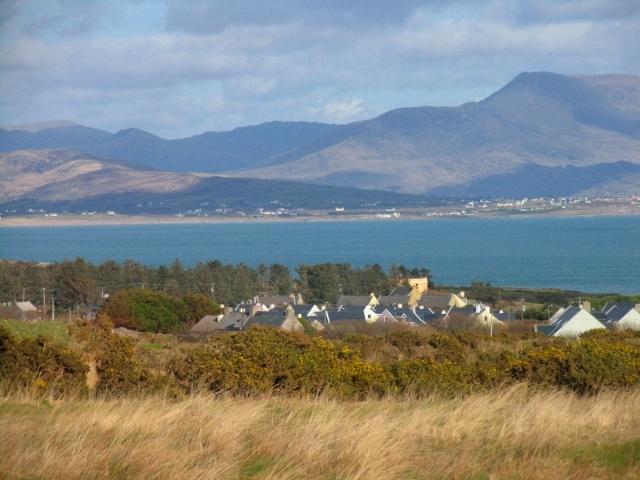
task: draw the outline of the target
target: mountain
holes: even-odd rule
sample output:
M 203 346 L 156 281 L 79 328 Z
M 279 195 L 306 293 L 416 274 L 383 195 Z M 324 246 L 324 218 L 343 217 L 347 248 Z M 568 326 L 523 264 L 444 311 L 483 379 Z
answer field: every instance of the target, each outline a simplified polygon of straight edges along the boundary
M 28 209 L 67 210 L 71 211 L 94 210 L 115 210 L 122 213 L 174 213 L 206 206 L 205 211 L 220 207 L 249 208 L 284 206 L 303 208 L 332 208 L 336 205 L 352 207 L 378 202 L 382 205 L 413 205 L 426 202 L 422 196 L 356 189 L 351 187 L 336 187 L 281 181 L 221 177 L 210 175 L 141 170 L 76 151 L 64 149 L 45 149 L 41 150 L 20 150 L 0 154 L 0 209 L 23 211 Z
M 640 164 L 634 164 L 627 162 L 614 162 L 616 163 L 598 164 L 580 167 L 573 166 L 557 167 L 550 167 L 534 164 L 526 164 L 509 173 L 498 174 L 472 181 L 465 184 L 451 187 L 435 188 L 431 193 L 438 196 L 469 198 L 474 198 L 491 196 L 507 198 L 544 196 L 549 197 L 572 196 L 590 196 L 609 195 L 621 192 L 629 193 L 640 192 Z
M 166 140 L 143 130 L 132 128 L 113 133 L 82 126 L 69 126 L 46 129 L 35 132 L 8 130 L 0 130 L 0 152 L 7 152 L 19 149 L 50 148 L 62 148 L 73 149 L 104 158 L 119 161 L 134 167 L 181 172 L 204 172 L 211 173 L 230 172 L 271 163 L 280 158 L 289 159 L 298 157 L 306 146 L 314 150 L 330 143 L 333 133 L 342 130 L 342 126 L 303 122 L 270 122 L 261 125 L 237 128 L 229 132 L 209 132 L 184 139 Z
M 70 126 L 30 132 L 0 130 L 0 152 L 22 148 L 69 148 L 143 168 L 183 172 L 203 172 L 268 179 L 278 179 L 446 196 L 465 192 L 458 187 L 472 186 L 483 195 L 496 195 L 495 185 L 513 180 L 522 187 L 517 192 L 532 191 L 519 180 L 526 171 L 542 175 L 546 168 L 577 167 L 600 167 L 578 171 L 601 175 L 590 188 L 614 195 L 640 192 L 637 181 L 608 183 L 608 175 L 618 175 L 620 162 L 640 165 L 640 77 L 627 75 L 569 76 L 543 72 L 522 73 L 498 91 L 483 100 L 454 107 L 421 107 L 396 109 L 369 120 L 340 125 L 300 122 L 274 122 L 222 132 L 210 132 L 184 139 L 166 140 L 141 130 L 129 129 L 114 134 L 86 127 Z M 550 176 L 550 191 L 562 191 L 567 185 L 564 175 Z

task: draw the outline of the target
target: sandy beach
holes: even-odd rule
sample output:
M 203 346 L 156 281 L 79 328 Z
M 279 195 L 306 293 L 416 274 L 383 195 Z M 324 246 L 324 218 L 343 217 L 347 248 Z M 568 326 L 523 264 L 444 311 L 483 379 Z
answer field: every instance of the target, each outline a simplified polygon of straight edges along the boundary
M 422 221 L 446 218 L 459 219 L 502 218 L 558 217 L 581 216 L 629 216 L 640 215 L 640 205 L 612 205 L 589 208 L 573 208 L 534 212 L 493 211 L 469 215 L 446 214 L 444 209 L 438 208 L 405 211 L 399 210 L 400 216 L 387 218 L 384 212 L 369 212 L 334 215 L 329 215 L 325 212 L 310 212 L 306 215 L 288 216 L 245 215 L 203 216 L 147 215 L 114 215 L 100 214 L 92 215 L 70 214 L 59 214 L 55 216 L 36 215 L 4 217 L 0 218 L 0 228 L 25 227 L 44 227 L 122 225 L 183 224 L 259 223 L 274 223 L 344 221 L 398 221 L 403 220 Z

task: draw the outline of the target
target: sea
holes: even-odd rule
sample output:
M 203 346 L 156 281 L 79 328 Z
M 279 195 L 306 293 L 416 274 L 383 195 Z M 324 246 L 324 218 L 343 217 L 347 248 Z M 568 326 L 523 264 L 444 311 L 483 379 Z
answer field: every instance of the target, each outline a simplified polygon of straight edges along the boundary
M 295 269 L 298 265 L 328 262 L 344 262 L 359 266 L 376 263 L 386 268 L 394 264 L 429 268 L 437 285 L 467 285 L 474 281 L 487 281 L 499 286 L 526 287 L 551 287 L 591 292 L 640 293 L 640 216 L 594 216 L 590 217 L 532 217 L 518 218 L 403 220 L 278 222 L 270 223 L 232 223 L 35 227 L 16 227 L 0 228 L 0 258 L 19 260 L 51 262 L 82 257 L 93 262 L 130 259 L 150 265 L 168 264 L 177 259 L 187 265 L 216 259 L 226 263 L 244 263 L 250 265 L 281 263 Z

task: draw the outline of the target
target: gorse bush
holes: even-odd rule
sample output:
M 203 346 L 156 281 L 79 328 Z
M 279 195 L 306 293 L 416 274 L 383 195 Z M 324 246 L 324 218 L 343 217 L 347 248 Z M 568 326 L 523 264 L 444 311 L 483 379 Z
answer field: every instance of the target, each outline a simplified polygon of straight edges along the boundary
M 5 388 L 24 390 L 37 394 L 44 393 L 56 395 L 77 394 L 86 393 L 86 376 L 87 368 L 81 355 L 65 346 L 61 346 L 47 337 L 27 338 L 18 339 L 11 335 L 7 329 L 0 327 L 0 380 Z
M 333 339 L 267 328 L 255 328 L 242 332 L 212 337 L 207 343 L 155 342 L 172 337 L 148 335 L 135 339 L 125 338 L 111 333 L 106 323 L 102 328 L 79 326 L 71 330 L 78 351 L 56 345 L 43 338 L 19 340 L 4 330 L 0 331 L 0 374 L 5 384 L 46 389 L 51 385 L 58 385 L 60 390 L 84 389 L 85 359 L 94 363 L 97 376 L 95 391 L 101 395 L 149 394 L 155 392 L 181 397 L 204 391 L 244 396 L 271 394 L 294 396 L 324 395 L 337 398 L 357 399 L 395 395 L 423 396 L 433 394 L 456 396 L 489 391 L 517 383 L 543 387 L 564 388 L 582 394 L 593 394 L 607 389 L 640 387 L 640 345 L 638 333 L 592 334 L 575 341 L 524 336 L 507 335 L 491 337 L 470 333 L 450 335 L 446 333 L 415 330 L 388 332 L 378 336 L 355 334 Z M 149 349 L 153 345 L 161 345 L 161 349 Z

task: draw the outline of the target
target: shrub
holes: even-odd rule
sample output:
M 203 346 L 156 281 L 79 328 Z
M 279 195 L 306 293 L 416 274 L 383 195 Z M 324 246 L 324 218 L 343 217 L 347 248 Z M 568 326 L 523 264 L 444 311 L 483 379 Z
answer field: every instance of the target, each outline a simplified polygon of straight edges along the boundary
M 40 393 L 46 393 L 56 395 L 86 393 L 86 376 L 87 368 L 81 356 L 67 347 L 58 344 L 47 337 L 28 338 L 18 339 L 12 336 L 6 328 L 0 326 L 0 378 L 5 384 L 5 388 L 25 389 Z
M 181 321 L 188 326 L 191 326 L 198 322 L 200 319 L 206 315 L 215 315 L 223 312 L 218 304 L 205 295 L 200 293 L 190 293 L 182 298 L 182 302 Z
M 119 291 L 112 295 L 103 307 L 103 312 L 113 321 L 114 325 L 138 330 L 167 333 L 178 330 L 181 325 L 181 316 L 184 312 L 182 303 L 164 293 L 145 289 L 129 289 Z
M 116 395 L 135 393 L 150 393 L 171 387 L 169 380 L 163 372 L 155 372 L 141 361 L 141 355 L 136 350 L 136 345 L 131 339 L 108 333 L 102 333 L 100 345 L 95 355 L 96 359 L 96 368 L 98 376 L 98 382 L 96 388 L 97 394 Z

